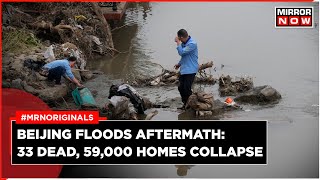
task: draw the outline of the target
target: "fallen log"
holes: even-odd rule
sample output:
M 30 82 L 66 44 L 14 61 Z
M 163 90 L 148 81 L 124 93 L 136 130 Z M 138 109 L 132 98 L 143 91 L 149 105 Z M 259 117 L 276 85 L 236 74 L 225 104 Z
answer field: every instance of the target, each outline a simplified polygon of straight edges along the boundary
M 178 80 L 179 76 L 177 74 L 175 75 L 174 75 L 170 77 L 163 80 L 164 83 L 173 82 L 177 80 Z
M 73 27 L 69 25 L 68 25 L 61 24 L 54 26 L 53 30 L 57 31 L 57 32 L 65 29 L 69 30 L 73 32 L 74 32 L 74 28 Z
M 210 61 L 210 62 L 202 64 L 199 66 L 199 71 L 203 70 L 207 68 L 209 68 L 213 66 L 213 61 Z
M 168 72 L 163 75 L 164 80 L 165 79 L 169 78 L 178 74 L 178 73 L 171 71 Z
M 179 72 L 164 70 L 161 74 L 155 77 L 149 78 L 144 78 L 146 79 L 140 78 L 142 79 L 137 79 L 131 84 L 134 85 L 148 85 L 153 86 L 166 85 L 170 85 L 175 84 L 178 82 L 180 74 Z M 211 75 L 208 75 L 203 71 L 208 68 L 213 67 L 213 61 L 210 61 L 210 62 L 202 64 L 199 67 L 199 75 L 200 73 L 201 77 L 196 76 L 195 78 L 195 82 L 200 83 L 214 83 L 216 82 L 215 78 Z
M 51 22 L 50 22 L 40 21 L 42 22 L 38 22 L 30 24 L 29 24 L 30 26 L 36 29 L 41 29 L 48 30 L 52 33 L 58 33 L 64 30 L 68 30 L 72 32 L 74 32 L 74 28 L 72 26 L 68 25 L 61 24 L 54 26 L 53 26 Z
M 111 56 L 114 56 L 114 46 L 112 36 L 111 29 L 109 24 L 103 15 L 102 11 L 100 7 L 97 2 L 91 2 L 91 7 L 92 5 L 93 10 L 101 22 L 103 26 L 103 28 L 102 29 L 107 36 L 106 40 L 106 44 L 111 51 Z

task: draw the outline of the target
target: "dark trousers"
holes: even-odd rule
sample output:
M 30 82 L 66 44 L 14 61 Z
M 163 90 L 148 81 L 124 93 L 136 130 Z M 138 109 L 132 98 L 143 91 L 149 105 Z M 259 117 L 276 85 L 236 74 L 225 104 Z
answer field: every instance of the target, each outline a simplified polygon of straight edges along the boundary
M 51 81 L 55 80 L 56 83 L 59 84 L 61 80 L 61 76 L 65 74 L 65 68 L 61 66 L 60 66 L 53 68 L 49 70 L 48 76 L 48 80 Z
M 179 85 L 178 89 L 180 93 L 182 99 L 182 103 L 183 102 L 185 106 L 189 97 L 192 93 L 192 90 L 191 90 L 194 79 L 196 74 L 187 74 L 183 75 L 180 75 L 179 80 Z

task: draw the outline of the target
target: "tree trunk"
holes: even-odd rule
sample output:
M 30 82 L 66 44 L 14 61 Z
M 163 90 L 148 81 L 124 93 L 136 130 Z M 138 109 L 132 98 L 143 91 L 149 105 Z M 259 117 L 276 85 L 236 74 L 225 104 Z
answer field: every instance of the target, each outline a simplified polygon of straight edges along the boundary
M 100 7 L 99 6 L 97 2 L 91 2 L 92 6 L 93 9 L 95 13 L 102 23 L 103 27 L 104 27 L 103 30 L 107 37 L 106 40 L 106 44 L 109 48 L 109 49 L 114 49 L 114 46 L 112 38 L 111 29 L 108 22 L 106 21 L 105 17 L 104 17 Z M 114 56 L 114 51 L 112 50 L 111 53 L 112 56 Z

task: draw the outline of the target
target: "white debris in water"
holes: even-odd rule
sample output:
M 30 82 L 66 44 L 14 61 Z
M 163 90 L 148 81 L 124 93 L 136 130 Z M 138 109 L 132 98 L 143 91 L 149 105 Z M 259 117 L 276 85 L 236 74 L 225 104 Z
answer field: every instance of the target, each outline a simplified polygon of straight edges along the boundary
M 150 83 L 150 85 L 155 86 L 159 84 L 161 79 L 159 76 L 158 78 L 157 78 Z
M 319 104 L 313 104 L 312 107 L 319 107 Z

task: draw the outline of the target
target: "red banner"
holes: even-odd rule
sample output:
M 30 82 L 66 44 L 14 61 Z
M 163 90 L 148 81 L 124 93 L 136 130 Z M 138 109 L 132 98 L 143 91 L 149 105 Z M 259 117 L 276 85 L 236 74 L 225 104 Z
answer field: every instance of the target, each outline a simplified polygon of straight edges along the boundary
M 101 120 L 105 120 L 107 118 L 99 117 L 99 112 L 97 111 L 17 111 L 16 114 L 16 118 L 15 116 L 14 121 L 15 119 L 17 124 L 98 124 L 100 119 Z

